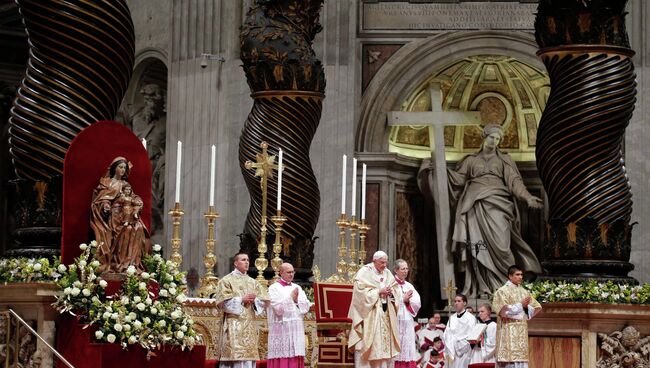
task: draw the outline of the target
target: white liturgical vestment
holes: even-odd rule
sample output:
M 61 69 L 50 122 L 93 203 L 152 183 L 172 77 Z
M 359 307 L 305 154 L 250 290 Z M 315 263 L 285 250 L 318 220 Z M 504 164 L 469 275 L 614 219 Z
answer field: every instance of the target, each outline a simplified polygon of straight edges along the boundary
M 445 354 L 450 361 L 449 368 L 466 368 L 470 362 L 471 356 L 471 346 L 467 339 L 471 330 L 477 322 L 476 318 L 470 313 L 464 311 L 461 313 L 455 313 L 451 315 L 444 333 Z
M 269 293 L 270 305 L 267 311 L 267 315 L 269 328 L 268 351 L 268 359 L 302 357 L 306 354 L 303 317 L 309 311 L 310 303 L 301 287 L 294 283 L 287 284 L 284 280 L 280 280 L 270 286 L 268 291 Z M 291 295 L 294 289 L 298 289 L 298 298 L 296 303 Z

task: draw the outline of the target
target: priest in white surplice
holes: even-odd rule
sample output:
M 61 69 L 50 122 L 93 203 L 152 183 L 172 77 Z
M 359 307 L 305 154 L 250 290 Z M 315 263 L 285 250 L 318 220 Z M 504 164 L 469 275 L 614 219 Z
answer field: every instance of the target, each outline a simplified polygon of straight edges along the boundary
M 414 286 L 406 280 L 409 270 L 407 262 L 402 259 L 398 259 L 395 263 L 393 271 L 399 288 L 403 296 L 399 302 L 398 313 L 398 328 L 400 339 L 401 352 L 395 359 L 395 368 L 416 368 L 417 363 L 420 359 L 420 355 L 416 346 L 415 324 L 414 318 L 417 314 L 421 306 L 421 301 L 419 293 L 415 290 Z
M 496 341 L 496 328 L 497 330 L 496 322 L 492 320 L 491 315 L 492 311 L 490 303 L 484 303 L 479 306 L 479 322 L 487 325 L 480 341 L 473 347 L 472 354 L 471 363 L 495 363 L 496 361 L 495 355 Z
M 402 296 L 401 292 L 391 272 L 386 269 L 388 260 L 385 252 L 377 251 L 373 256 L 373 262 L 362 266 L 354 278 L 353 294 L 348 316 L 352 320 L 352 324 L 347 347 L 355 350 L 355 367 L 389 368 L 393 366 L 393 358 L 399 354 L 400 350 L 398 330 L 397 312 L 398 302 Z
M 280 267 L 280 279 L 269 287 L 269 293 L 270 305 L 267 311 L 269 329 L 268 342 L 268 368 L 304 368 L 304 359 L 306 351 L 303 318 L 310 308 L 310 303 L 303 290 L 299 285 L 292 283 L 295 273 L 293 266 L 289 263 L 283 263 Z
M 477 322 L 476 318 L 471 314 L 466 312 L 467 300 L 466 296 L 462 294 L 457 294 L 454 299 L 454 306 L 456 313 L 451 315 L 444 333 L 445 355 L 450 360 L 449 368 L 467 368 L 471 358 L 471 347 L 468 338 L 470 332 Z

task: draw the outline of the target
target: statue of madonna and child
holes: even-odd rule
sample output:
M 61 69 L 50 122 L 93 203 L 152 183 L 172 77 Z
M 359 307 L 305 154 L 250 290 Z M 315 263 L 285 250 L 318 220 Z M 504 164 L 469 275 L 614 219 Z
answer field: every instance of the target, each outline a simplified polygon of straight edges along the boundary
M 90 225 L 94 232 L 98 246 L 96 257 L 100 263 L 98 273 L 111 273 L 120 274 L 125 273 L 129 266 L 134 266 L 138 273 L 144 271 L 143 256 L 151 253 L 151 245 L 149 232 L 142 220 L 140 215 L 143 208 L 142 198 L 134 193 L 128 179 L 132 165 L 125 157 L 116 157 L 109 166 L 105 175 L 101 177 L 98 184 L 93 193 Z

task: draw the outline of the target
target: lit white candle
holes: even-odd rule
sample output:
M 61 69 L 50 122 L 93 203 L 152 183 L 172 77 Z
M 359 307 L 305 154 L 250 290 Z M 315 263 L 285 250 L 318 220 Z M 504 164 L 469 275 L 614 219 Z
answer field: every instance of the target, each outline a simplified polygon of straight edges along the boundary
M 362 164 L 362 194 L 361 215 L 361 219 L 365 221 L 366 199 L 366 164 Z
M 283 160 L 283 152 L 280 148 L 278 157 L 278 174 L 277 195 L 277 201 L 276 208 L 277 212 L 281 212 L 281 200 L 282 182 Z
M 176 178 L 175 197 L 175 201 L 176 203 L 180 203 L 180 189 L 181 169 L 182 147 L 182 142 L 178 140 L 177 147 L 176 172 Z
M 147 147 L 147 142 L 145 138 L 141 138 L 143 139 L 141 140 L 144 148 L 146 151 Z
M 216 149 L 215 145 L 211 145 L 211 158 L 210 179 L 209 202 L 209 206 L 214 206 L 214 192 L 215 182 L 216 160 Z
M 346 175 L 347 159 L 347 155 L 343 155 L 342 160 L 342 189 L 341 210 L 341 214 L 344 215 L 345 213 L 346 191 Z
M 353 218 L 356 214 L 356 187 L 357 165 L 357 159 L 353 157 L 352 178 L 352 186 L 351 203 L 352 201 L 351 215 Z

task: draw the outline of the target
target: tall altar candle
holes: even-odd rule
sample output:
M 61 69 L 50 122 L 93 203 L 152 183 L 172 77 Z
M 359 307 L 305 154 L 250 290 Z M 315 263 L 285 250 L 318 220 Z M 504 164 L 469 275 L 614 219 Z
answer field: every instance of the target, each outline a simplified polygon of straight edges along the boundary
M 214 206 L 214 190 L 215 182 L 216 160 L 216 149 L 215 145 L 211 145 L 211 156 L 210 179 L 209 202 L 209 206 Z
M 346 173 L 347 159 L 347 155 L 343 155 L 342 160 L 342 189 L 341 210 L 341 214 L 345 214 L 346 191 Z
M 367 168 L 365 162 L 362 166 L 362 194 L 361 215 L 361 219 L 365 221 L 366 203 L 366 170 Z
M 182 142 L 178 140 L 177 146 L 177 150 L 176 171 L 176 178 L 175 197 L 175 201 L 176 203 L 180 203 L 180 189 L 181 169 L 182 147 Z
M 357 165 L 357 159 L 353 158 L 352 178 L 351 183 L 352 181 L 352 188 L 351 203 L 352 201 L 351 215 L 353 218 L 356 214 L 356 187 Z
M 280 148 L 278 157 L 278 181 L 276 207 L 277 212 L 281 212 L 281 199 L 282 181 L 283 159 L 283 152 Z

